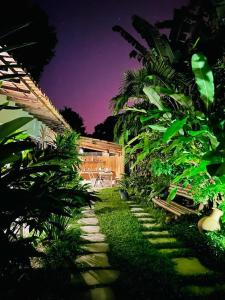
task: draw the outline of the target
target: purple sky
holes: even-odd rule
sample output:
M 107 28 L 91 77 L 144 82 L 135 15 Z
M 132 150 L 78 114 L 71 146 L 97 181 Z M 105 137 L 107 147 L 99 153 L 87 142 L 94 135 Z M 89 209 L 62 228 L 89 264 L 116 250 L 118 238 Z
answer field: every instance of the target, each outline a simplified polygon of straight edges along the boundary
M 121 81 L 124 71 L 138 67 L 134 59 L 130 59 L 128 55 L 132 48 L 119 34 L 112 31 L 112 26 L 119 25 L 128 30 L 128 32 L 134 33 L 131 23 L 131 16 L 136 14 L 153 23 L 159 20 L 167 19 L 172 17 L 174 8 L 178 8 L 187 3 L 187 0 L 84 0 L 65 0 L 61 1 L 49 0 L 34 0 L 49 14 L 51 24 L 55 26 L 57 31 L 58 39 L 55 56 L 52 60 L 49 65 L 45 67 L 40 84 L 42 88 L 51 99 L 57 108 L 68 106 L 79 113 L 83 117 L 86 128 L 88 132 L 92 132 L 95 125 L 102 122 L 111 112 L 109 107 L 110 99 L 114 96 L 118 94 Z

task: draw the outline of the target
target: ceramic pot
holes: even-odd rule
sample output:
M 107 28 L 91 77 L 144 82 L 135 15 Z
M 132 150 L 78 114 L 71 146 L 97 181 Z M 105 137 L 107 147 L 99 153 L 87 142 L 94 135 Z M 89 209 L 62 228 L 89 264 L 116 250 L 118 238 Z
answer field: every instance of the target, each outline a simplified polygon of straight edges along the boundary
M 120 189 L 119 188 L 119 193 L 122 201 L 123 200 L 128 200 L 129 196 L 127 192 L 127 191 Z
M 210 216 L 206 216 L 200 219 L 198 223 L 198 228 L 200 232 L 205 231 L 218 231 L 221 229 L 220 224 L 220 219 L 224 212 L 217 208 L 214 208 L 211 213 Z

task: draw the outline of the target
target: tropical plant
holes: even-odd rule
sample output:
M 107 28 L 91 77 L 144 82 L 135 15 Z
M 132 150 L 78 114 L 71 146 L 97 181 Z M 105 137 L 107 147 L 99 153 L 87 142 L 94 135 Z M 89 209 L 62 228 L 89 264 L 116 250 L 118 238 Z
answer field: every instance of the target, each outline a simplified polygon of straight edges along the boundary
M 206 57 L 201 54 L 194 54 L 192 57 L 192 67 L 200 98 L 204 107 L 202 111 L 196 110 L 193 104 L 194 98 L 188 97 L 180 93 L 176 93 L 169 91 L 163 87 L 151 85 L 151 88 L 160 95 L 165 95 L 174 98 L 175 95 L 185 100 L 187 105 L 183 106 L 183 110 L 175 113 L 171 109 L 167 108 L 167 112 L 159 110 L 142 111 L 143 115 L 141 118 L 145 125 L 142 132 L 128 143 L 128 154 L 138 152 L 135 164 L 137 164 L 144 159 L 149 159 L 149 163 L 153 176 L 169 175 L 172 182 L 177 184 L 181 183 L 185 186 L 191 184 L 194 201 L 206 203 L 213 202 L 214 207 L 219 205 L 224 210 L 224 137 L 223 129 L 224 119 L 221 113 L 217 116 L 215 91 L 213 74 L 207 63 Z M 168 199 L 171 200 L 176 196 L 176 188 L 170 192 Z M 218 122 L 214 122 L 216 117 Z M 130 146 L 134 143 L 134 147 Z
M 211 120 L 214 122 L 219 115 L 223 120 L 223 113 L 220 108 L 223 101 L 224 89 L 224 82 L 222 72 L 224 46 L 218 47 L 212 47 L 215 43 L 224 45 L 224 24 L 223 20 L 224 12 L 224 1 L 208 1 L 195 0 L 188 5 L 174 11 L 174 20 L 165 21 L 158 23 L 154 26 L 138 16 L 133 16 L 132 23 L 135 29 L 145 41 L 148 47 L 147 48 L 136 40 L 136 39 L 120 26 L 114 26 L 113 30 L 120 33 L 124 39 L 134 47 L 134 50 L 130 53 L 130 57 L 136 58 L 142 63 L 143 68 L 137 71 L 128 71 L 125 75 L 120 94 L 112 99 L 113 109 L 116 114 L 120 113 L 118 124 L 116 125 L 120 130 L 116 130 L 116 135 L 121 135 L 121 125 L 122 123 L 122 135 L 121 140 L 126 140 L 129 133 L 131 138 L 140 132 L 135 131 L 133 136 L 129 132 L 132 123 L 136 122 L 137 114 L 126 111 L 127 106 L 132 104 L 133 108 L 144 102 L 156 105 L 159 110 L 163 110 L 163 107 L 169 108 L 174 112 L 180 112 L 187 106 L 191 106 L 196 110 L 207 114 L 207 109 L 199 95 L 192 75 L 191 60 L 192 55 L 197 51 L 205 53 L 213 67 L 214 74 L 217 84 L 217 90 L 216 101 L 213 106 L 213 113 L 208 109 Z M 170 29 L 169 39 L 159 31 L 164 28 Z M 189 98 L 195 98 L 195 101 L 190 101 Z M 153 85 L 158 88 L 152 89 Z
M 1 276 L 3 277 L 17 266 L 24 267 L 24 264 L 29 267 L 29 257 L 39 255 L 35 249 L 33 242 L 43 233 L 47 234 L 49 239 L 53 238 L 53 228 L 57 228 L 56 232 L 65 229 L 66 219 L 72 216 L 73 209 L 89 202 L 93 197 L 87 192 L 87 188 L 81 185 L 78 173 L 78 167 L 79 161 L 76 146 L 78 135 L 74 133 L 66 133 L 65 136 L 57 136 L 56 147 L 44 149 L 37 149 L 35 144 L 29 141 L 29 137 L 20 131 L 20 127 L 32 120 L 32 118 L 22 117 L 0 125 L 0 191 L 1 195 L 0 214 L 0 240 L 3 251 L 1 257 Z M 25 228 L 30 234 L 22 237 L 20 233 Z

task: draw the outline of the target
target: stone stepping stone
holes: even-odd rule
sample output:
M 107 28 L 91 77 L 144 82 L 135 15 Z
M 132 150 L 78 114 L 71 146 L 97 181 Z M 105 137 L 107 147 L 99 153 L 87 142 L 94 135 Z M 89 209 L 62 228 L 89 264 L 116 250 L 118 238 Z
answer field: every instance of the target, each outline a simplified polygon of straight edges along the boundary
M 89 244 L 84 244 L 80 246 L 82 250 L 87 251 L 85 252 L 98 253 L 104 253 L 109 251 L 109 247 L 107 243 L 91 243 Z
M 206 297 L 211 295 L 215 292 L 225 292 L 225 285 L 219 285 L 217 284 L 213 286 L 206 286 L 190 285 L 183 287 L 182 292 L 186 295 L 190 297 Z
M 152 223 L 150 224 L 150 223 L 146 225 L 148 226 L 143 226 L 145 224 L 142 224 L 142 226 L 147 229 L 150 229 L 155 230 L 156 229 L 157 230 L 158 228 L 158 231 L 162 231 L 162 225 L 157 223 Z
M 146 236 L 150 236 L 157 237 L 168 236 L 169 238 L 170 234 L 168 231 L 164 230 L 160 231 L 143 231 L 142 234 Z
M 174 258 L 171 260 L 175 263 L 175 267 L 174 265 L 175 270 L 179 275 L 186 276 L 193 276 L 200 275 L 211 274 L 214 272 L 210 270 L 203 265 L 201 263 L 196 257 L 183 257 L 181 258 Z
M 155 237 L 153 238 L 148 238 L 148 241 L 153 244 L 161 244 L 176 243 L 177 241 L 177 239 L 172 237 Z
M 107 237 L 103 234 L 99 233 L 95 233 L 91 234 L 84 234 L 80 236 L 81 240 L 87 242 L 87 241 L 90 242 L 104 242 L 106 238 Z
M 179 253 L 190 252 L 190 249 L 186 248 L 161 248 L 163 249 L 159 249 L 159 252 L 163 254 L 175 254 L 176 256 L 177 252 L 179 255 Z
M 140 218 L 144 217 L 142 218 L 150 217 L 152 216 L 148 213 L 146 213 L 142 212 L 144 213 L 140 212 L 139 213 L 137 212 L 133 212 L 133 215 L 139 218 Z
M 145 217 L 143 218 L 138 218 L 138 221 L 143 222 L 150 223 L 154 223 L 157 221 L 153 218 L 149 217 Z
M 133 212 L 144 212 L 144 209 L 142 208 L 135 207 L 130 209 L 132 213 Z
M 111 284 L 117 280 L 119 276 L 119 272 L 115 270 L 88 270 L 90 271 L 82 272 L 81 275 L 82 277 L 85 282 L 88 286 L 105 285 Z
M 78 266 L 82 268 L 108 268 L 112 266 L 109 264 L 108 257 L 106 254 L 102 253 L 96 253 L 94 254 L 89 254 L 78 257 L 75 261 Z
M 111 288 L 109 287 L 101 287 L 103 288 L 98 288 L 90 289 L 90 299 L 93 300 L 115 300 L 115 297 L 113 292 Z
M 140 224 L 146 229 L 157 228 L 161 228 L 161 224 L 155 223 L 142 223 L 144 224 Z
M 142 206 L 138 204 L 129 204 L 129 206 L 133 208 L 133 207 L 136 208 L 134 207 L 142 208 Z
M 99 226 L 95 226 L 94 224 L 94 226 L 90 225 L 91 226 L 86 225 L 88 226 L 81 226 L 80 228 L 83 232 L 88 233 L 99 233 L 100 229 L 100 228 Z
M 126 201 L 127 204 L 137 204 L 133 201 L 129 200 L 130 201 Z
M 86 210 L 81 210 L 82 215 L 83 214 L 87 213 L 91 213 L 95 211 L 92 209 L 84 209 Z
M 84 210 L 88 210 L 93 209 L 88 205 L 86 206 L 84 206 L 80 209 Z
M 91 218 L 96 217 L 95 212 L 93 211 L 84 211 L 82 214 L 83 218 Z
M 115 297 L 113 292 L 111 288 L 109 287 L 99 287 L 95 288 L 92 288 L 84 290 L 78 291 L 76 291 L 76 299 L 83 300 L 115 300 Z
M 85 225 L 97 225 L 98 223 L 98 219 L 94 217 L 90 218 L 83 218 L 79 220 L 78 219 L 78 224 Z

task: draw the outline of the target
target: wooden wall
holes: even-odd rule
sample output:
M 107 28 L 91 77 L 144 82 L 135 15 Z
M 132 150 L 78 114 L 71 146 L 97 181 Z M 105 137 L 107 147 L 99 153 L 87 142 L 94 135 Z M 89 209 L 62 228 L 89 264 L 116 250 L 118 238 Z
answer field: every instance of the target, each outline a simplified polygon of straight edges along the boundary
M 121 176 L 124 172 L 124 160 L 122 155 L 108 156 L 92 156 L 94 155 L 89 156 L 85 155 L 86 156 L 81 156 L 81 160 L 83 161 L 80 168 L 81 170 L 80 172 L 82 177 L 85 179 L 90 179 L 88 174 L 84 173 L 90 171 L 100 171 L 98 170 L 100 169 L 98 168 L 111 170 L 113 173 L 113 179 L 115 179 L 115 177 L 121 178 Z M 92 173 L 92 174 L 96 179 L 97 173 L 97 172 L 96 173 Z

